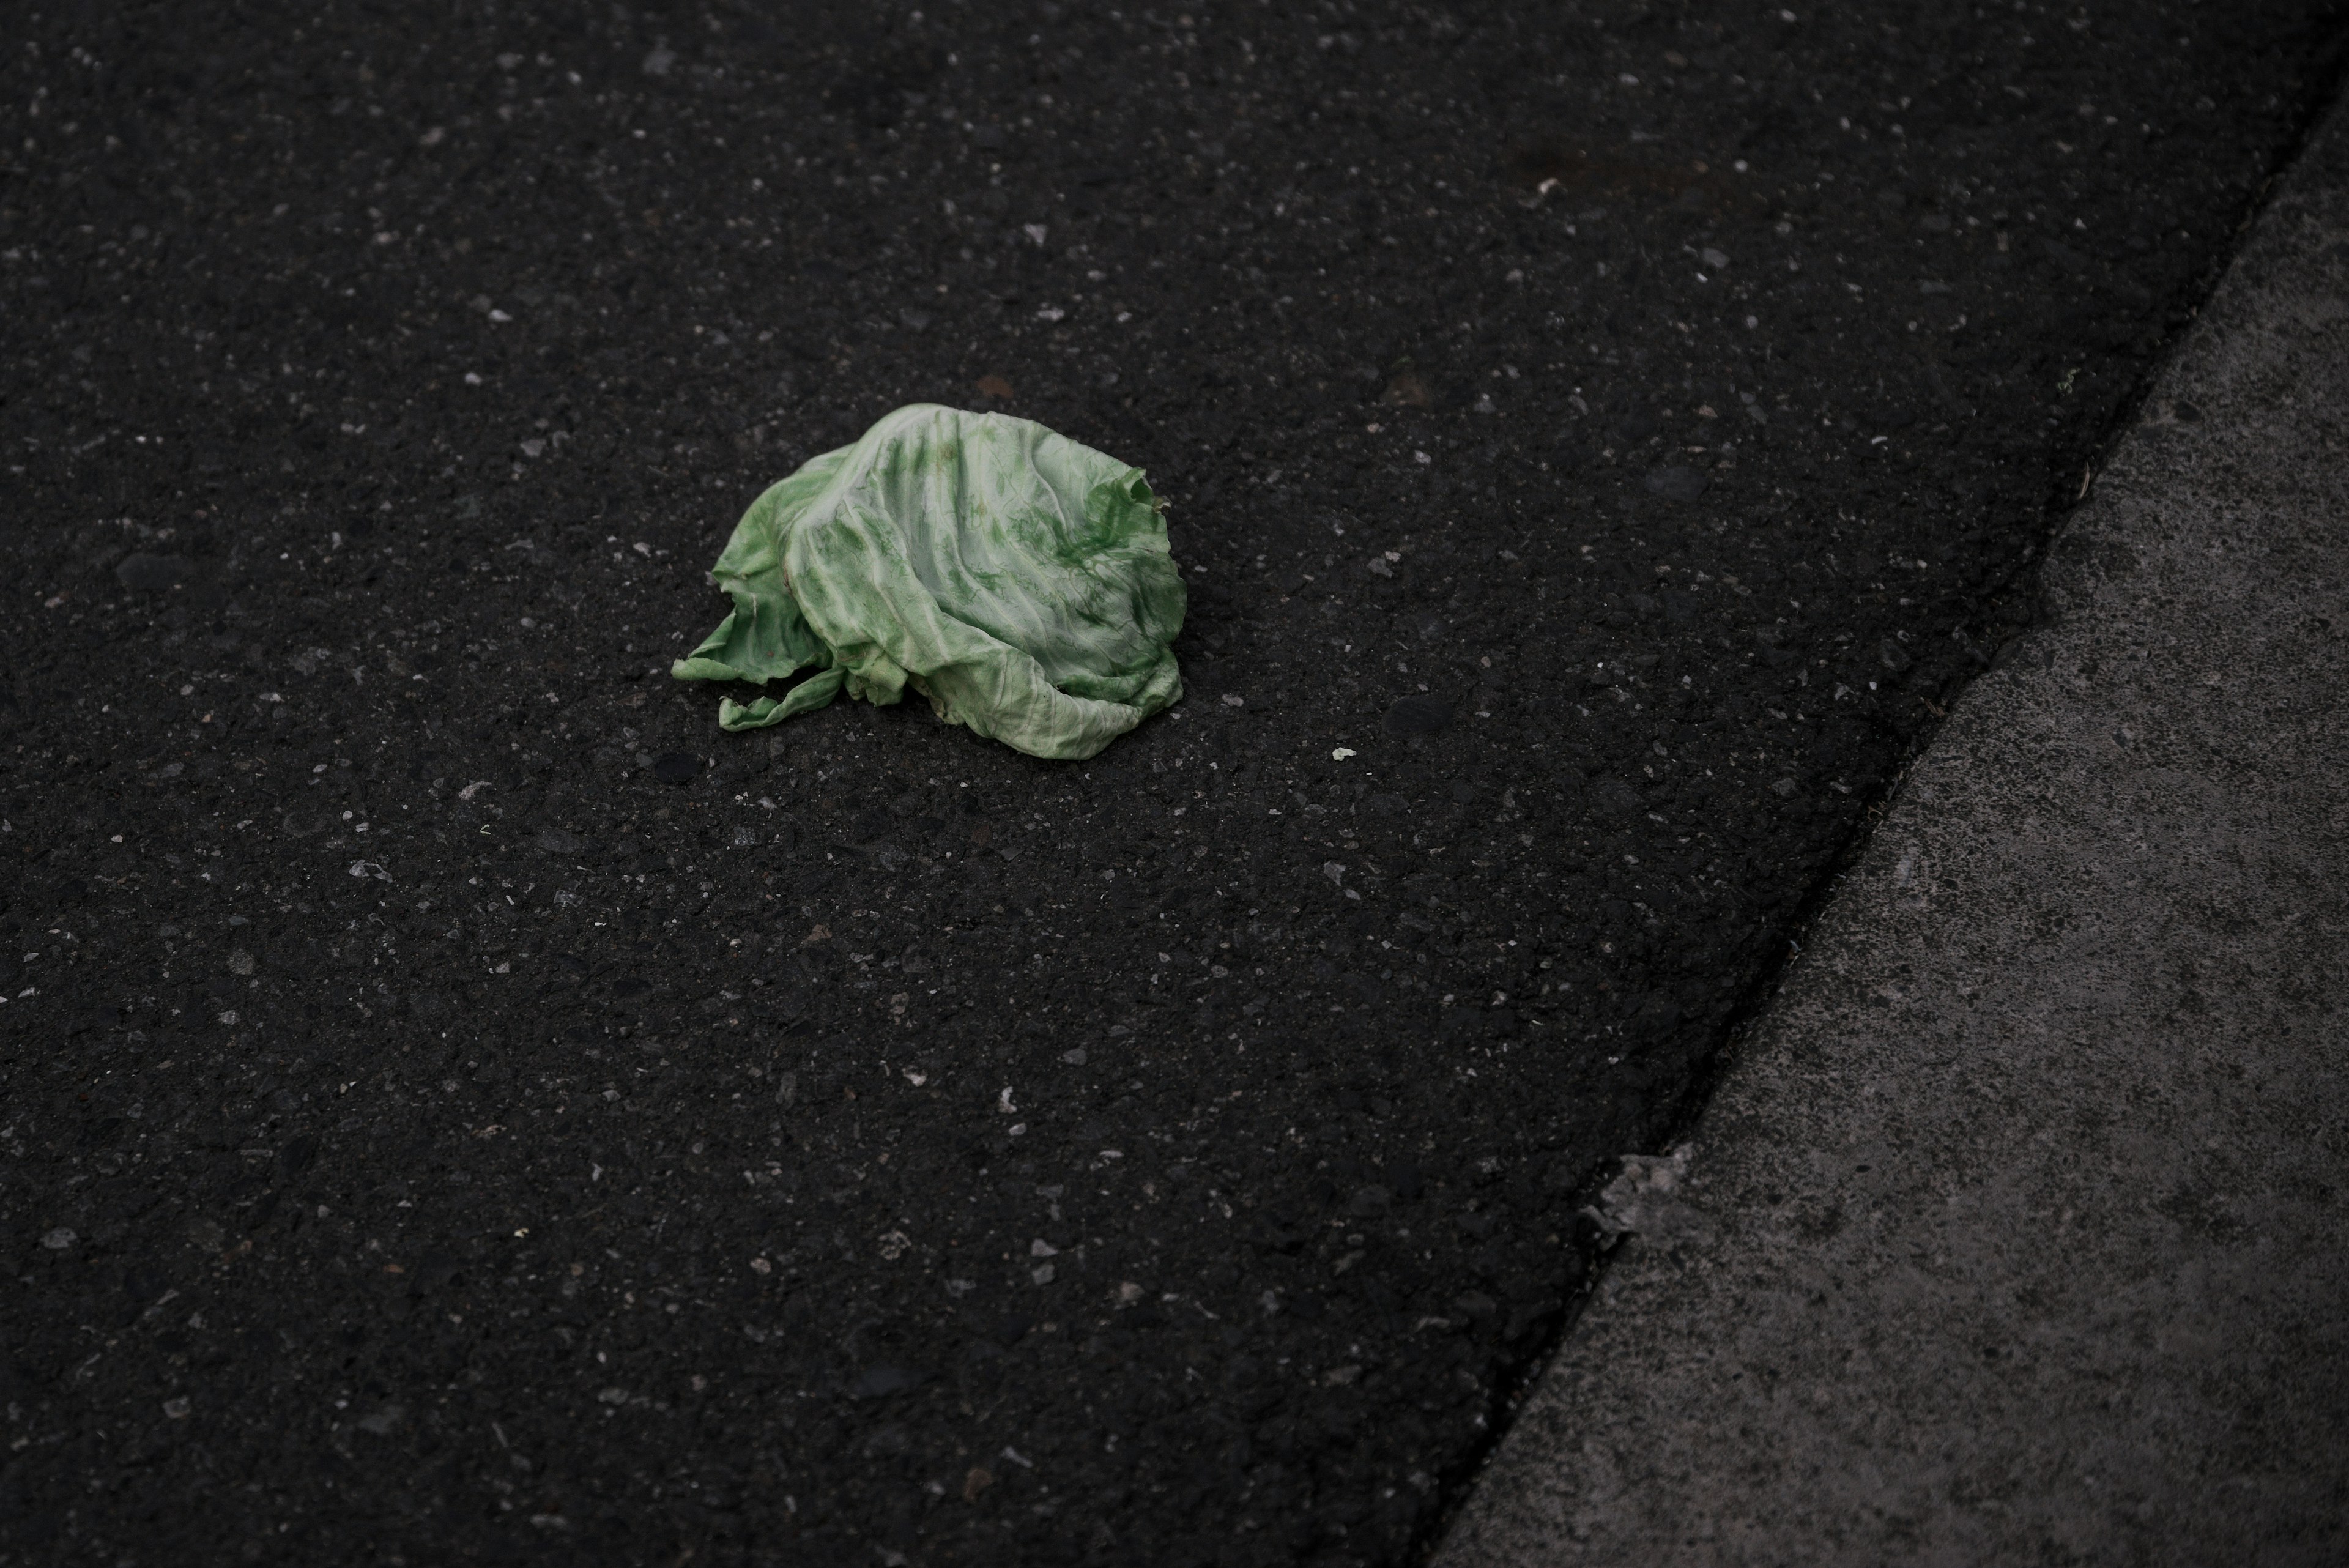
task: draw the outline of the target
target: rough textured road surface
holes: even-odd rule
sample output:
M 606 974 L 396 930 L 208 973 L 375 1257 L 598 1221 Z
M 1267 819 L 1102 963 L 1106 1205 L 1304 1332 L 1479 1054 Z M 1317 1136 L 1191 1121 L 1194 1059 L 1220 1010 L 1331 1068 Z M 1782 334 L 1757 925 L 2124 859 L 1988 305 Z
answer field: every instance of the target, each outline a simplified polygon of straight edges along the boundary
M 1609 1568 L 2061 1563 L 2087 1568 L 2349 1563 L 2349 1340 L 2340 1329 L 2349 1290 L 2349 103 L 2337 99 L 2274 189 L 2246 240 L 2044 558 L 2047 614 L 2001 667 L 1968 686 L 1846 870 L 1765 1010 L 1722 1054 L 1691 1143 L 1628 1166 L 1598 1207 L 1628 1229 L 1443 1542 L 1437 1568 Z
M 1573 1214 L 1593 1173 L 1670 1125 L 1892 770 L 2033 612 L 2029 564 L 2332 79 L 2339 8 L 1576 5 L 547 7 L 254 4 L 233 9 L 109 5 L 19 16 L 0 61 L 0 1552 L 6 1562 L 359 1561 L 1396 1563 L 1420 1551 L 1588 1269 Z M 839 706 L 762 735 L 721 736 L 713 695 L 664 675 L 724 607 L 702 573 L 756 491 L 897 404 L 926 399 L 1028 415 L 1150 470 L 1193 590 L 1185 704 L 1083 765 L 1039 764 L 907 708 Z

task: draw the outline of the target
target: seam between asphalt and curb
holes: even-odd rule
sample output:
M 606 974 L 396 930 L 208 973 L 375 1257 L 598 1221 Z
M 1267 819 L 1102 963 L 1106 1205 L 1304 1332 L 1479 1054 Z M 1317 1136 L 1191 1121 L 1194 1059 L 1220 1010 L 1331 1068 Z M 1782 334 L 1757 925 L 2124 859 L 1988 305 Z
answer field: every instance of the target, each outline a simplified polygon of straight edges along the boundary
M 2277 204 L 2293 199 L 2313 150 L 2326 137 L 2349 141 L 2349 109 L 2341 88 L 2347 72 L 2337 60 L 2292 144 L 2261 182 L 2235 228 L 2229 248 L 2204 276 L 2185 321 L 2145 374 L 2135 394 L 2099 439 L 2075 493 L 2063 481 L 2051 497 L 2039 541 L 1985 598 L 2021 592 L 2033 607 L 2031 622 L 1998 648 L 1985 672 L 1939 694 L 1950 715 L 1920 737 L 1880 790 L 1835 864 L 1818 877 L 1790 925 L 1789 950 L 1747 992 L 1725 1033 L 1724 1044 L 1672 1111 L 1659 1147 L 1682 1154 L 1664 1181 L 1685 1175 L 1690 1138 L 1702 1131 L 1716 1096 L 1727 1093 L 1747 1058 L 1776 1024 L 1816 930 L 1879 890 L 1848 887 L 1909 797 L 1915 771 L 1942 746 L 1970 694 L 1992 672 L 2005 670 L 2018 652 L 2038 653 L 2033 668 L 2043 670 L 2053 660 L 2034 641 L 2054 624 L 2046 608 L 2045 583 L 2078 518 L 2096 506 L 2097 484 L 2141 426 L 2162 389 L 2179 377 L 2181 363 L 2209 333 L 2205 317 L 2271 222 Z M 1423 1559 L 1461 1565 L 1553 1560 L 1565 1542 L 1549 1542 L 1550 1552 L 1507 1553 L 1485 1542 L 1462 1542 L 1476 1515 L 1496 1512 L 1488 1491 L 1525 1483 L 1527 1462 L 1517 1459 L 1515 1475 L 1494 1473 L 1513 1447 L 1537 1440 L 1516 1437 L 1519 1413 L 1554 1376 L 1552 1366 L 1572 1348 L 1618 1263 L 1611 1227 L 1643 1211 L 1636 1190 L 1642 1178 L 1668 1160 L 1627 1155 L 1617 1171 L 1594 1179 L 1576 1198 L 1595 1220 L 1605 1210 L 1600 1252 L 1583 1288 L 1568 1303 L 1547 1346 L 1518 1382 L 1501 1392 L 1492 1435 L 1444 1485 L 1451 1501 L 1422 1542 Z M 1636 1385 L 1616 1390 L 1623 1397 L 1636 1397 Z

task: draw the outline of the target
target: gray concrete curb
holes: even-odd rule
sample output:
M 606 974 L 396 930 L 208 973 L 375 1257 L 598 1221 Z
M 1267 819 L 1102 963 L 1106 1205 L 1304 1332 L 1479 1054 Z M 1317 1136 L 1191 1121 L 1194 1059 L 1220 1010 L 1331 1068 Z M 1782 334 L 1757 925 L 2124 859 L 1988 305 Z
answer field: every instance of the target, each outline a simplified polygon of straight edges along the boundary
M 2349 1552 L 2349 109 L 2334 108 L 2046 562 L 2051 621 L 1967 692 L 1904 784 L 1764 1022 L 1729 1066 L 1683 1159 L 1636 1162 L 1609 1197 L 1628 1237 L 1436 1556 L 1443 1568 L 1578 1563 L 2344 1563 Z

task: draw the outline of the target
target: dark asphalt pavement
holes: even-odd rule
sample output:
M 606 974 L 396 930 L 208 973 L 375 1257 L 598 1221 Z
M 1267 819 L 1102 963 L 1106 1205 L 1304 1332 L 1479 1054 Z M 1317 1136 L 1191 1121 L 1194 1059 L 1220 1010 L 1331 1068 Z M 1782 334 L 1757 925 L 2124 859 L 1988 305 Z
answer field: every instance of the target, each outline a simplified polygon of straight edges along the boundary
M 98 7 L 20 19 L 0 57 L 0 749 L 1 1563 L 184 1561 L 1398 1563 L 1421 1548 L 1589 1269 L 1574 1213 L 1601 1163 L 1671 1125 L 1866 812 L 1962 682 L 2035 615 L 2028 565 L 2330 82 L 2343 16 L 2315 2 L 2210 8 L 1509 6 Z M 759 488 L 910 400 L 1015 410 L 1148 469 L 1193 588 L 1185 702 L 1086 764 L 1040 764 L 906 708 L 843 705 L 753 737 L 718 732 L 714 695 L 662 673 L 723 611 L 702 573 Z

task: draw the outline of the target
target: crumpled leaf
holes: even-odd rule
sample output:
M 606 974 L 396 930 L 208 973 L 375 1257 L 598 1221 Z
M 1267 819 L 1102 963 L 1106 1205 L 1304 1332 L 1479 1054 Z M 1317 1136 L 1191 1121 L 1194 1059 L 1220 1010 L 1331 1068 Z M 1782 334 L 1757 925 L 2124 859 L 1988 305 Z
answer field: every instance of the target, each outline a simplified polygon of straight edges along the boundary
M 744 514 L 711 574 L 735 607 L 705 641 L 671 670 L 676 679 L 770 682 L 811 672 L 780 697 L 720 701 L 719 724 L 731 732 L 771 724 L 826 705 L 841 692 L 878 704 L 897 703 L 909 685 L 943 718 L 1042 758 L 1083 759 L 1180 698 L 1183 687 L 1171 644 L 1183 624 L 1186 590 L 1170 556 L 1164 518 L 1142 472 L 1028 421 L 915 404 L 885 415 L 857 443 L 817 457 L 762 494 Z

